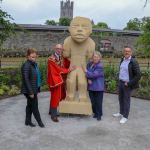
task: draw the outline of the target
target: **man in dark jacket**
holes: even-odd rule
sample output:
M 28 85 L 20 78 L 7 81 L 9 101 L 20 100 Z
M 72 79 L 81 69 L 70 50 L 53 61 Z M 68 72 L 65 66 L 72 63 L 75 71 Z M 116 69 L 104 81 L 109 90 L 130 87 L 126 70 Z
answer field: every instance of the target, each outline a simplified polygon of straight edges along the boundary
M 38 99 L 37 94 L 38 94 L 41 82 L 40 78 L 40 74 L 36 61 L 37 54 L 35 49 L 28 49 L 27 52 L 27 58 L 26 62 L 22 65 L 21 71 L 22 75 L 22 86 L 21 91 L 25 96 L 27 98 L 26 115 L 25 121 L 25 125 L 33 127 L 35 127 L 31 120 L 32 112 L 34 116 L 40 127 L 44 128 L 44 124 L 42 122 L 38 108 Z
M 124 59 L 123 57 L 120 64 L 119 75 L 119 100 L 120 112 L 112 115 L 115 117 L 121 117 L 120 123 L 123 124 L 127 122 L 129 114 L 130 108 L 130 103 L 131 91 L 134 89 L 139 87 L 138 82 L 140 79 L 141 75 L 139 65 L 135 58 L 132 55 L 132 49 L 129 47 L 125 47 L 123 51 L 124 55 Z

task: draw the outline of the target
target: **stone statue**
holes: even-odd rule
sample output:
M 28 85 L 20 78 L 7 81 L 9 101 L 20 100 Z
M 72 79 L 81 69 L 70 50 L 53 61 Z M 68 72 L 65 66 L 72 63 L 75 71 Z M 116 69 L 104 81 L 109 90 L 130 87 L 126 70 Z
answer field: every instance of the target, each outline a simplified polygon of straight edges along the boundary
M 79 98 L 78 96 L 78 98 L 80 102 L 86 101 L 88 100 L 87 95 L 87 80 L 84 72 L 83 71 L 82 67 L 86 67 L 87 62 L 92 56 L 95 49 L 95 42 L 89 37 L 92 32 L 92 25 L 90 19 L 82 17 L 75 17 L 71 22 L 69 29 L 71 36 L 67 37 L 64 42 L 64 49 L 63 54 L 64 58 L 69 58 L 71 64 L 70 65 L 74 66 L 75 64 L 76 68 L 76 69 L 70 73 L 67 77 L 67 95 L 66 100 L 73 101 L 77 98 L 75 98 L 76 94 L 77 96 L 76 91 L 78 91 Z

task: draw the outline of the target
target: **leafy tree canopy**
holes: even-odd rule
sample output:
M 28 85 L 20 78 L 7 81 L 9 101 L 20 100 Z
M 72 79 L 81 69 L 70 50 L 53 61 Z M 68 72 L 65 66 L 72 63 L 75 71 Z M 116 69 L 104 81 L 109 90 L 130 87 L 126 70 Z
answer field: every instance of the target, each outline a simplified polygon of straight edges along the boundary
M 69 18 L 60 18 L 59 21 L 59 25 L 65 26 L 69 26 L 71 21 L 71 19 Z
M 54 26 L 58 24 L 53 20 L 46 20 L 45 24 L 48 25 L 53 25 Z
M 14 29 L 15 29 L 16 24 L 15 23 L 11 23 L 11 22 L 13 19 L 9 14 L 1 9 L 1 6 L 0 9 L 0 29 L 1 27 L 0 32 L 0 47 L 4 41 L 13 33 L 15 33 Z M 0 4 L 2 1 L 3 0 L 0 0 Z

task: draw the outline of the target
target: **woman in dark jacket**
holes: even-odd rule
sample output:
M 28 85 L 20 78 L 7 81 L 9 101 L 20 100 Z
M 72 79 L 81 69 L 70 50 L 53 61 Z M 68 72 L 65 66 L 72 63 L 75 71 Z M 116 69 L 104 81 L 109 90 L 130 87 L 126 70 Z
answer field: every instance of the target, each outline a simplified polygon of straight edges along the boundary
M 36 50 L 31 48 L 27 50 L 27 58 L 26 62 L 22 65 L 21 71 L 22 75 L 22 88 L 21 90 L 23 94 L 24 94 L 27 99 L 26 113 L 25 124 L 25 125 L 33 127 L 35 127 L 35 123 L 34 125 L 31 120 L 32 112 L 35 118 L 38 123 L 39 126 L 43 128 L 44 126 L 44 124 L 42 122 L 38 108 L 38 99 L 37 95 L 40 89 L 41 80 L 40 75 L 40 74 L 37 63 L 36 64 L 36 59 L 37 55 Z
M 99 122 L 101 119 L 102 114 L 103 116 L 102 107 L 103 100 L 104 84 L 104 73 L 103 64 L 101 62 L 101 54 L 98 52 L 94 52 L 92 59 L 87 65 L 87 69 L 85 69 L 86 76 L 88 80 L 88 86 L 89 96 L 91 100 L 93 113 L 94 115 L 93 117 L 97 119 Z

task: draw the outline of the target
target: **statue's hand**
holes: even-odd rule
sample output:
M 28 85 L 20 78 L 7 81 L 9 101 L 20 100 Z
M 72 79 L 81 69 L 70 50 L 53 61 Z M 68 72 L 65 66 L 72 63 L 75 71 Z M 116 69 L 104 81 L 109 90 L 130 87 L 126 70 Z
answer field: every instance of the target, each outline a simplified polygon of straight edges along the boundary
M 83 66 L 81 66 L 84 73 L 85 72 L 86 74 L 87 70 L 85 67 L 86 66 L 81 65 Z
M 74 65 L 72 66 L 70 66 L 69 70 L 72 71 L 76 69 L 76 66 Z

